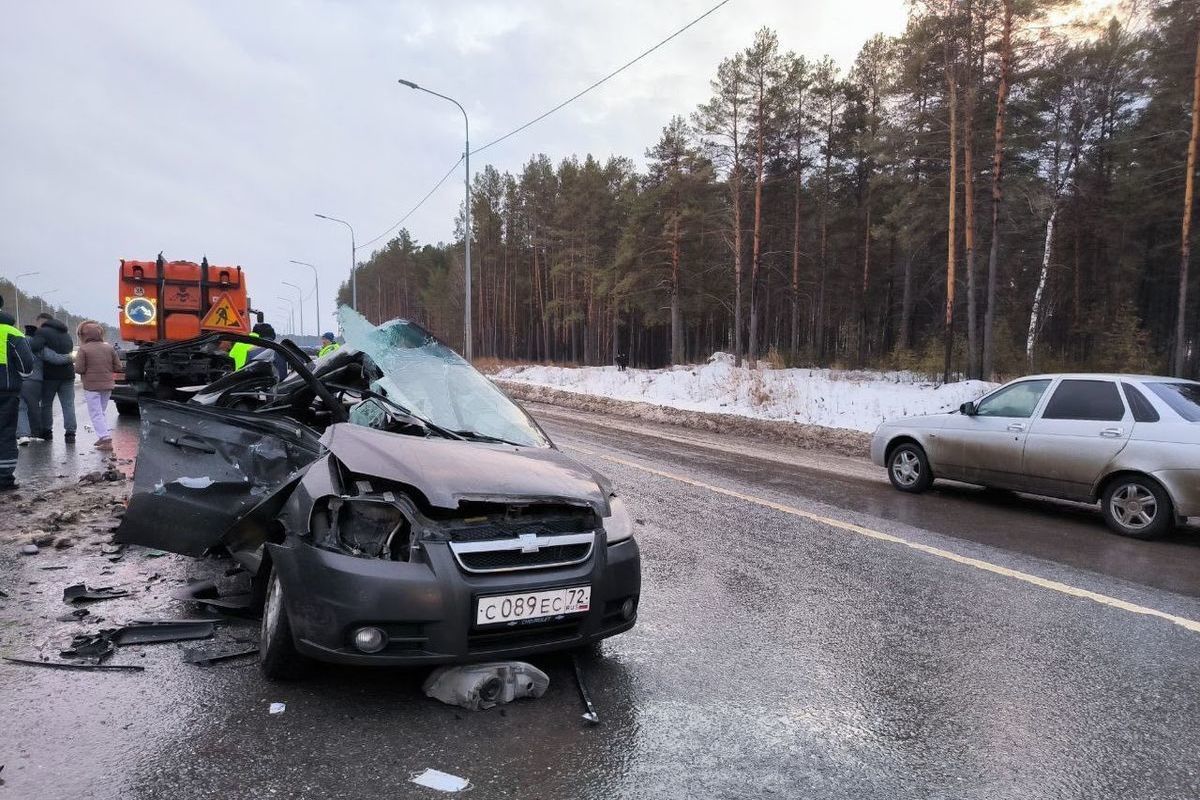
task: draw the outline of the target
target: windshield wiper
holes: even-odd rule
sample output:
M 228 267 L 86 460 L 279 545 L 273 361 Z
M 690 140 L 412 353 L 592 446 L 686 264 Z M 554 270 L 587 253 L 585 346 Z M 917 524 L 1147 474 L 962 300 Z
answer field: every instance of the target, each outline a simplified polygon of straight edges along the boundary
M 453 433 L 460 437 L 476 441 L 507 444 L 520 447 L 527 446 L 517 442 L 471 430 L 454 430 Z
M 462 440 L 464 436 L 435 424 L 387 397 L 370 389 L 360 389 L 348 387 L 338 387 L 354 392 L 364 398 L 373 398 L 378 399 L 394 408 L 434 433 L 444 438 Z

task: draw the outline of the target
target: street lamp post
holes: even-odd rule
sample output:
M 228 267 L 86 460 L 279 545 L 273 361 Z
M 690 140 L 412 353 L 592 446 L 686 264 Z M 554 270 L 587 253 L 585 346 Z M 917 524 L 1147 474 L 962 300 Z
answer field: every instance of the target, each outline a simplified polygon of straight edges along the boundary
M 315 301 L 317 336 L 321 333 L 320 329 L 322 325 L 320 312 L 319 299 L 319 277 L 317 268 L 315 265 L 305 262 L 293 260 L 289 260 L 289 263 L 306 266 L 313 270 L 314 278 L 314 295 Z
M 314 213 L 316 217 L 339 223 L 347 227 L 350 232 L 352 248 L 351 273 L 351 307 L 357 311 L 356 273 L 357 269 L 356 254 L 355 235 L 353 227 L 347 221 L 318 213 Z
M 283 284 L 296 290 L 298 297 L 300 326 L 299 333 L 300 335 L 304 335 L 305 331 L 304 318 L 304 311 L 303 294 L 301 288 L 297 285 L 286 281 L 282 281 Z
M 277 299 L 288 304 L 289 320 L 289 328 L 291 333 L 294 334 L 295 330 L 295 305 L 291 299 L 281 296 L 277 296 Z
M 471 260 L 471 208 L 470 185 L 471 174 L 470 170 L 469 119 L 464 107 L 457 101 L 450 97 L 431 90 L 404 79 L 399 79 L 399 83 L 412 89 L 425 92 L 448 101 L 457 106 L 462 113 L 464 119 L 465 141 L 464 149 L 465 171 L 464 187 L 465 191 L 465 266 L 464 309 L 464 355 L 469 362 L 472 358 L 472 323 L 471 300 L 472 269 Z
M 41 274 L 37 270 L 16 275 L 13 280 L 16 327 L 21 328 L 20 303 L 20 293 L 17 284 L 21 278 Z

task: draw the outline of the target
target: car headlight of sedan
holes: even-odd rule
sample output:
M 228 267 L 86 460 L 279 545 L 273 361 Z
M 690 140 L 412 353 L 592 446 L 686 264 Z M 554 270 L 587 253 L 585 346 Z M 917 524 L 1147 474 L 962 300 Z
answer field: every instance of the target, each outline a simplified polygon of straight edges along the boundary
M 409 524 L 399 507 L 385 498 L 345 498 L 332 496 L 314 508 L 311 525 L 315 545 L 361 557 L 391 559 L 406 559 L 409 542 Z
M 628 512 L 622 499 L 614 495 L 609 497 L 610 514 L 603 518 L 603 523 L 607 544 L 610 545 L 630 539 L 633 535 L 633 521 Z

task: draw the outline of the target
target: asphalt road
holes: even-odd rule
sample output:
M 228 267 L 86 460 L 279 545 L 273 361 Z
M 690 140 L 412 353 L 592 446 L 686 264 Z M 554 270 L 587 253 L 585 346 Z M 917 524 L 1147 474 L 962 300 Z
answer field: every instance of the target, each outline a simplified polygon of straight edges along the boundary
M 1194 798 L 1200 795 L 1200 580 L 1197 576 L 1198 537 L 1190 528 L 1166 543 L 1126 542 L 1108 534 L 1092 511 L 1023 497 L 993 497 L 953 486 L 917 498 L 898 495 L 865 465 L 770 445 L 534 408 L 560 446 L 611 476 L 635 518 L 643 554 L 644 586 L 639 625 L 584 664 L 602 724 L 586 727 L 568 660 L 537 659 L 553 681 L 546 697 L 476 714 L 442 706 L 419 693 L 424 672 L 325 669 L 303 683 L 281 686 L 264 683 L 252 662 L 203 668 L 182 664 L 177 644 L 130 648 L 111 661 L 146 666 L 142 674 L 71 674 L 0 665 L 1 798 L 336 798 L 441 796 L 407 782 L 412 773 L 431 767 L 470 779 L 473 797 L 556 798 L 797 797 L 894 798 Z M 62 611 L 58 584 L 97 577 L 85 562 L 51 574 L 6 553 L 0 560 L 0 586 L 21 587 L 0 604 L 0 651 L 17 655 L 62 633 L 48 624 L 32 636 L 29 625 Z M 113 619 L 181 613 L 165 586 L 221 564 L 132 556 L 110 580 L 131 582 L 158 571 L 139 597 L 102 604 Z M 284 715 L 267 715 L 272 701 L 287 703 Z

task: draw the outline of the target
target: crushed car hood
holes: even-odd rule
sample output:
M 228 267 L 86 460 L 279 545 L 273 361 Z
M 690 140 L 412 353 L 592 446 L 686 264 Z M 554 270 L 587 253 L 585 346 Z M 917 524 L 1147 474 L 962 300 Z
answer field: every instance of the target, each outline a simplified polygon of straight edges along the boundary
M 348 423 L 339 423 L 329 427 L 320 441 L 350 472 L 405 484 L 419 492 L 431 506 L 454 510 L 463 499 L 506 501 L 532 499 L 558 500 L 590 504 L 601 517 L 609 515 L 608 498 L 612 487 L 604 477 L 556 449 L 417 437 L 385 432 Z

